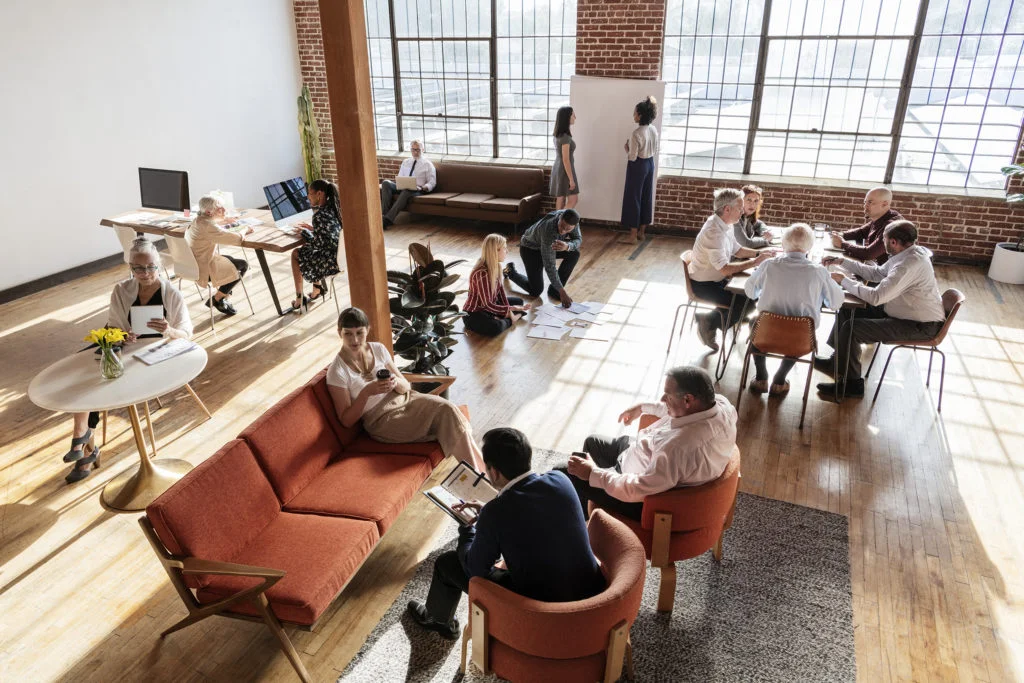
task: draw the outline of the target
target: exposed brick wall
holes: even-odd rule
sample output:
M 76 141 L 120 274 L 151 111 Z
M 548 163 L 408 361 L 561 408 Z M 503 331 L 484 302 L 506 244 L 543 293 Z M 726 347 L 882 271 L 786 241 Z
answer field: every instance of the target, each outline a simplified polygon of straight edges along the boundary
M 652 1 L 636 0 L 579 0 L 577 6 L 576 75 L 640 79 L 658 79 L 660 75 L 665 13 L 665 0 Z
M 643 79 L 659 79 L 665 7 L 664 0 L 649 1 L 629 0 L 578 0 L 576 65 L 578 75 Z M 1015 240 L 1024 229 L 1024 207 L 1010 207 L 1001 198 L 969 198 L 956 196 L 897 192 L 893 207 L 918 224 L 923 242 L 943 258 L 983 263 L 990 258 L 995 242 Z M 838 228 L 855 227 L 863 222 L 862 207 L 863 192 L 820 185 L 806 186 L 760 183 L 766 191 L 764 216 L 771 224 L 788 224 L 795 221 L 824 222 Z M 293 0 L 302 76 L 310 88 L 323 139 L 325 176 L 338 180 L 331 130 L 317 0 Z M 738 181 L 718 181 L 697 177 L 664 176 L 658 179 L 654 230 L 665 233 L 694 235 L 710 212 L 711 193 L 715 187 L 743 185 Z M 381 179 L 395 176 L 401 160 L 388 156 L 377 158 Z M 547 198 L 542 206 L 545 211 L 554 209 L 553 199 Z M 1024 183 L 1013 182 L 1010 191 L 1024 191 Z M 1024 153 L 1019 153 L 1017 163 L 1024 163 Z

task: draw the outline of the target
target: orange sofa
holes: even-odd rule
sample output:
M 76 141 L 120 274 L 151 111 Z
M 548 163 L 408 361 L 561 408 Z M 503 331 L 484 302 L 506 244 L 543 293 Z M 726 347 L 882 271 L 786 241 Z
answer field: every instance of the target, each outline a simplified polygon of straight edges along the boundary
M 326 383 L 324 371 L 287 396 L 149 505 L 140 523 L 190 614 L 162 636 L 214 614 L 262 619 L 275 635 L 303 681 L 310 679 L 279 622 L 311 627 L 328 608 L 444 456 L 438 443 L 386 444 L 372 440 L 357 427 L 347 429 L 337 420 Z

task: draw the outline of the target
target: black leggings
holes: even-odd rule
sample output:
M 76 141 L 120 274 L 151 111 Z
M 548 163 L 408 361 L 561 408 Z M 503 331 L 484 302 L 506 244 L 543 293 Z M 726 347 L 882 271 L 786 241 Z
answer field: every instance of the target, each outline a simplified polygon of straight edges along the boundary
M 228 256 L 223 256 L 233 263 L 239 274 L 240 278 L 219 287 L 218 290 L 225 295 L 229 295 L 234 287 L 246 273 L 248 268 L 248 263 L 243 259 L 239 259 Z
M 500 318 L 493 314 L 486 311 L 475 311 L 467 314 L 463 321 L 466 329 L 481 335 L 491 337 L 497 336 L 512 326 L 512 320 L 506 317 Z M 524 300 L 518 297 L 508 297 L 509 304 L 515 306 L 523 306 Z

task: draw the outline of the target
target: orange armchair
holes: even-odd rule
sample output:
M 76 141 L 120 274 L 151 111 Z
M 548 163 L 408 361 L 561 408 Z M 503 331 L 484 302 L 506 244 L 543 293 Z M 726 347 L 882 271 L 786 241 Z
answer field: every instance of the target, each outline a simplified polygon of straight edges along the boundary
M 463 634 L 461 671 L 466 672 L 467 649 L 472 641 L 472 661 L 484 674 L 492 672 L 509 681 L 573 683 L 614 682 L 620 678 L 625 663 L 628 678 L 632 679 L 632 653 L 629 630 L 639 611 L 645 577 L 646 563 L 643 548 L 635 535 L 623 524 L 602 511 L 592 515 L 588 527 L 592 549 L 600 562 L 608 584 L 603 592 L 586 600 L 558 603 L 543 602 L 523 597 L 479 576 L 470 580 L 469 588 L 470 617 Z
M 677 488 L 644 498 L 641 522 L 608 513 L 631 528 L 640 540 L 652 566 L 660 568 L 661 572 L 657 610 L 661 612 L 671 612 L 674 604 L 676 581 L 675 561 L 694 558 L 712 548 L 715 560 L 721 560 L 724 531 L 731 527 L 740 478 L 740 450 L 734 446 L 732 458 L 719 478 L 699 486 Z M 658 420 L 656 416 L 642 415 L 640 421 L 641 429 Z M 590 503 L 590 510 L 595 513 L 595 505 Z

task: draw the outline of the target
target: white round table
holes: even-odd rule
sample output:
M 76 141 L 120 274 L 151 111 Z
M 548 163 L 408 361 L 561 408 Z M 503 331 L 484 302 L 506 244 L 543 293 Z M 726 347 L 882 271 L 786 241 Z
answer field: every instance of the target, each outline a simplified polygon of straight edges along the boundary
M 200 374 L 207 364 L 207 353 L 201 346 L 151 366 L 135 358 L 134 354 L 160 344 L 163 340 L 127 344 L 120 355 L 126 369 L 121 377 L 111 380 L 103 380 L 100 373 L 100 356 L 89 350 L 76 353 L 52 364 L 34 377 L 28 388 L 28 396 L 35 405 L 45 409 L 67 412 L 105 411 L 127 406 L 141 463 L 114 478 L 103 488 L 102 500 L 109 508 L 119 511 L 141 511 L 193 467 L 184 460 L 150 459 L 145 444 L 137 404 L 144 403 L 183 386 Z

